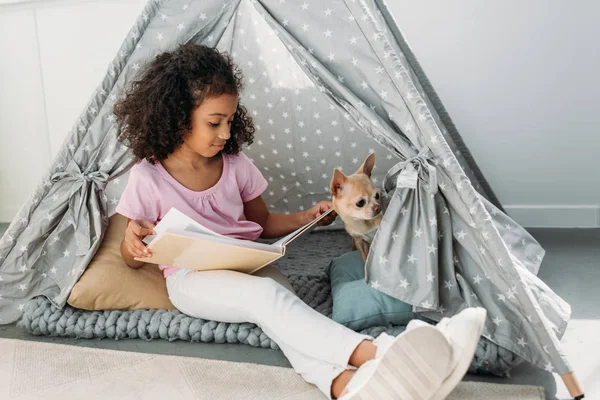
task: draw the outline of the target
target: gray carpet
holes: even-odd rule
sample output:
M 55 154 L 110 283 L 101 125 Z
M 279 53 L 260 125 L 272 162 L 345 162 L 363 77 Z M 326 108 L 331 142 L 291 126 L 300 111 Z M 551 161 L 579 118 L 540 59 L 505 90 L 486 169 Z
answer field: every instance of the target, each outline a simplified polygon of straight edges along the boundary
M 586 397 L 591 399 L 600 398 L 600 382 L 597 378 L 600 371 L 600 338 L 600 313 L 598 307 L 600 303 L 600 292 L 597 287 L 600 280 L 600 229 L 577 230 L 573 229 L 530 229 L 531 232 L 548 252 L 539 274 L 540 278 L 569 303 L 572 308 L 572 318 L 562 343 L 564 351 L 568 354 L 575 370 L 586 391 Z M 0 337 L 56 343 L 62 343 L 79 346 L 171 355 L 182 355 L 231 361 L 237 361 L 279 366 L 290 366 L 279 351 L 227 344 L 218 345 L 201 343 L 132 340 L 122 341 L 92 340 L 73 340 L 48 337 L 33 337 L 23 330 L 10 325 L 0 327 Z M 565 399 L 569 398 L 559 377 L 524 364 L 513 370 L 510 378 L 467 376 L 466 380 L 498 383 L 536 385 L 544 386 L 547 399 Z M 0 236 L 8 225 L 0 225 Z

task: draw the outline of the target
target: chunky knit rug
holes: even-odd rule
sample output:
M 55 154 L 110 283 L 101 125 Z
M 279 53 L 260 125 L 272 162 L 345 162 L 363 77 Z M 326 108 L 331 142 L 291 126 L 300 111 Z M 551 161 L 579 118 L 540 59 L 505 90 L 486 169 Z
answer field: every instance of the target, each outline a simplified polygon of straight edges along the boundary
M 34 335 L 42 335 L 78 338 L 139 339 L 149 340 L 160 339 L 172 341 L 181 340 L 196 342 L 234 343 L 246 344 L 256 347 L 278 349 L 277 345 L 257 326 L 249 323 L 233 324 L 193 318 L 176 311 L 158 310 L 122 310 L 88 311 L 74 308 L 67 305 L 62 309 L 55 308 L 45 297 L 37 297 L 28 302 L 19 325 Z M 307 304 L 324 315 L 331 317 L 332 299 L 329 281 L 323 271 L 331 259 L 349 250 L 350 244 L 347 236 L 342 232 L 329 232 L 325 231 L 306 236 L 289 248 L 290 252 L 278 265 L 281 271 L 286 274 L 298 296 Z M 470 367 L 470 372 L 480 374 L 505 375 L 523 360 L 510 352 L 492 343 L 485 338 L 481 338 L 474 358 Z M 376 337 L 383 331 L 396 336 L 406 328 L 402 326 L 374 326 L 360 332 Z M 318 245 L 317 242 L 328 243 L 327 249 Z

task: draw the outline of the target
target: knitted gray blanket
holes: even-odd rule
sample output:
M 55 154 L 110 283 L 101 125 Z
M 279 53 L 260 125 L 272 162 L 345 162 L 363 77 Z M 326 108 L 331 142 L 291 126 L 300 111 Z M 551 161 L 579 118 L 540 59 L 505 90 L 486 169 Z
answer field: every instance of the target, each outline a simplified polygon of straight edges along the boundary
M 249 323 L 235 324 L 204 320 L 190 317 L 177 311 L 157 310 L 126 310 L 88 311 L 74 308 L 67 305 L 61 310 L 54 306 L 44 297 L 37 297 L 27 303 L 24 314 L 18 325 L 34 335 L 42 335 L 78 338 L 141 339 L 147 340 L 160 339 L 171 341 L 180 340 L 195 342 L 236 343 L 246 344 L 256 347 L 278 349 L 277 345 L 257 326 Z M 307 304 L 324 315 L 331 317 L 332 299 L 329 281 L 323 271 L 331 259 L 349 250 L 349 240 L 343 232 L 321 232 L 317 234 L 308 235 L 290 248 L 290 252 L 278 266 L 286 274 L 298 296 Z M 519 357 L 482 337 L 468 372 L 503 376 L 522 361 Z M 376 337 L 383 331 L 395 336 L 405 330 L 404 326 L 374 326 L 360 332 Z M 317 242 L 328 243 L 327 249 L 323 249 Z

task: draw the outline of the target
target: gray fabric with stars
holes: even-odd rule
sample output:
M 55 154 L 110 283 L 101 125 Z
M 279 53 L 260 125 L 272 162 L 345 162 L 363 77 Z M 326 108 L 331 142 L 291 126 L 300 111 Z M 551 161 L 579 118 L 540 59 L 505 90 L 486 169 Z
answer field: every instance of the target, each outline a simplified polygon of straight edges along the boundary
M 494 204 L 495 199 L 433 94 L 420 83 L 416 64 L 386 6 L 377 0 L 240 0 L 152 1 L 135 23 L 48 172 L 0 241 L 0 324 L 18 320 L 27 300 L 43 294 L 57 307 L 63 307 L 72 288 L 95 253 L 127 179 L 133 157 L 117 140 L 118 132 L 112 110 L 116 98 L 151 57 L 180 43 L 193 42 L 213 46 L 231 53 L 244 72 L 247 86 L 241 97 L 257 124 L 256 142 L 245 150 L 270 182 L 264 198 L 274 212 L 297 212 L 328 196 L 328 181 L 335 166 L 351 174 L 370 151 L 378 156 L 373 179 L 389 192 L 389 205 L 366 266 L 369 284 L 414 306 L 421 316 L 437 320 L 473 305 L 486 307 L 489 316 L 483 336 L 542 368 L 563 374 L 571 370 L 559 344 L 570 315 L 570 307 L 535 276 L 545 253 L 538 243 Z

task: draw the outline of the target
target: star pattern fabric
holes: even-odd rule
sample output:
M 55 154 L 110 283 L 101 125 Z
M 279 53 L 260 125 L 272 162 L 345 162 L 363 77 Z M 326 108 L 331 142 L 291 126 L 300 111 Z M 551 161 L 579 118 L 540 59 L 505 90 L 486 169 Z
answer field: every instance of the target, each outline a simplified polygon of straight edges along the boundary
M 27 300 L 43 294 L 61 308 L 99 245 L 109 216 L 113 214 L 127 179 L 133 157 L 117 139 L 119 134 L 112 111 L 113 104 L 140 69 L 155 55 L 185 42 L 202 43 L 230 53 L 245 75 L 246 86 L 240 97 L 256 124 L 255 142 L 244 150 L 270 182 L 264 198 L 272 212 L 294 213 L 329 197 L 329 181 L 334 167 L 349 174 L 356 170 L 370 151 L 378 156 L 373 180 L 389 191 L 390 202 L 382 225 L 375 238 L 367 264 L 367 282 L 373 287 L 413 305 L 419 316 L 436 320 L 477 304 L 487 308 L 489 317 L 483 335 L 542 368 L 561 373 L 571 370 L 558 345 L 570 314 L 570 307 L 535 276 L 545 254 L 537 242 L 522 228 L 486 199 L 474 169 L 460 151 L 404 54 L 391 14 L 379 0 L 292 1 L 288 0 L 238 0 L 150 1 L 125 39 L 104 78 L 86 106 L 50 170 L 0 240 L 0 324 L 12 322 L 22 314 Z

